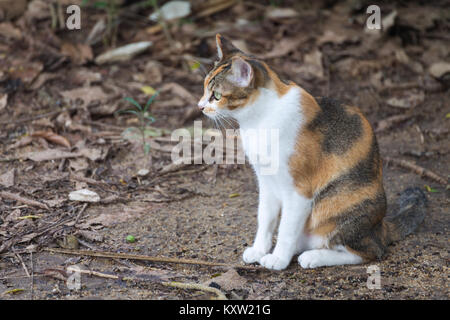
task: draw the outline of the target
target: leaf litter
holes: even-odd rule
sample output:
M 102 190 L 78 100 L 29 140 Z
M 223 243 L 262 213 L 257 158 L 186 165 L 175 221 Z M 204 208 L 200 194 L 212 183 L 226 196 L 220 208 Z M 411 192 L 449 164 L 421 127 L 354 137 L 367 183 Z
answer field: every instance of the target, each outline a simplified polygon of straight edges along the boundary
M 174 271 L 185 283 L 215 281 L 229 296 L 233 293 L 242 298 L 355 298 L 355 293 L 364 298 L 409 298 L 418 294 L 428 298 L 442 295 L 437 277 L 443 269 L 442 259 L 430 251 L 431 245 L 442 245 L 442 226 L 449 222 L 439 213 L 446 205 L 441 187 L 448 183 L 448 131 L 446 127 L 448 74 L 444 29 L 436 6 L 412 4 L 412 10 L 389 3 L 383 22 L 385 29 L 378 35 L 361 31 L 366 15 L 361 11 L 348 10 L 343 3 L 325 4 L 320 1 L 309 7 L 288 1 L 277 7 L 254 2 L 220 1 L 201 1 L 192 4 L 189 16 L 178 22 L 168 21 L 169 36 L 160 23 L 150 21 L 151 8 L 138 9 L 145 21 L 143 25 L 126 15 L 128 6 L 120 6 L 117 48 L 144 41 L 153 42 L 145 51 L 127 54 L 115 61 L 98 59 L 103 53 L 114 50 L 101 42 L 107 29 L 106 14 L 97 11 L 98 20 L 88 18 L 90 27 L 83 30 L 81 39 L 70 32 L 51 30 L 51 14 L 47 1 L 34 0 L 24 9 L 24 20 L 1 22 L 0 51 L 7 53 L 0 68 L 0 120 L 2 124 L 0 152 L 0 185 L 3 196 L 0 205 L 0 253 L 10 255 L 14 246 L 28 262 L 29 249 L 41 257 L 36 267 L 45 274 L 66 279 L 64 262 L 57 256 L 45 256 L 42 248 L 57 246 L 72 235 L 78 238 L 80 246 L 98 250 L 138 252 L 154 256 L 166 256 L 213 261 L 240 261 L 242 252 L 252 241 L 257 189 L 250 170 L 244 166 L 218 165 L 214 167 L 174 165 L 169 155 L 175 143 L 169 141 L 172 130 L 189 126 L 202 115 L 196 107 L 205 71 L 209 70 L 216 57 L 214 34 L 222 32 L 251 53 L 263 58 L 286 78 L 295 81 L 316 95 L 331 95 L 362 107 L 370 122 L 377 125 L 377 136 L 385 163 L 388 198 L 407 184 L 418 184 L 440 192 L 428 192 L 431 204 L 429 217 L 421 233 L 409 238 L 381 264 L 388 281 L 397 269 L 393 265 L 402 262 L 404 274 L 414 272 L 416 281 L 401 275 L 396 280 L 407 284 L 407 291 L 388 284 L 383 292 L 369 292 L 362 287 L 355 290 L 348 277 L 358 277 L 359 269 L 348 268 L 303 272 L 293 263 L 286 273 L 253 273 L 249 271 L 213 277 L 216 271 L 197 266 L 185 269 L 153 264 L 155 276 Z M 149 137 L 151 166 L 134 139 L 127 139 L 120 134 L 134 122 L 132 115 L 118 117 L 114 113 L 125 106 L 123 98 L 130 97 L 144 105 L 153 88 L 161 94 L 150 110 L 156 121 Z M 127 286 L 125 291 L 100 289 L 104 297 L 191 298 L 211 293 L 153 287 L 145 291 L 136 286 Z M 68 194 L 80 188 L 88 188 L 100 196 L 100 202 L 86 204 L 68 199 Z M 50 278 L 36 290 L 36 296 L 62 298 L 69 293 L 62 288 L 53 294 Z M 98 258 L 89 272 L 112 275 Z M 0 270 L 11 269 L 22 272 L 22 265 L 0 260 Z M 115 263 L 115 267 L 130 273 L 145 266 L 123 267 Z M 418 150 L 414 162 L 407 160 L 411 150 Z M 138 240 L 129 244 L 124 240 L 129 233 Z M 423 261 L 432 261 L 434 271 Z M 0 282 L 0 293 L 8 290 Z M 31 26 L 39 26 L 30 36 Z M 146 175 L 136 175 L 144 167 Z M 26 287 L 16 281 L 15 288 Z M 99 292 L 89 287 L 91 294 Z

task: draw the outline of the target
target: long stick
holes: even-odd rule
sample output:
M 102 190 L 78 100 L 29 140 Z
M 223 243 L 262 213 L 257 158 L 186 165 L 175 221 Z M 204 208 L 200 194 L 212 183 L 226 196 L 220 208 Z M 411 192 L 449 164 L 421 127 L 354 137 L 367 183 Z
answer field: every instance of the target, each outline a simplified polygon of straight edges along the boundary
M 213 293 L 217 295 L 217 300 L 228 300 L 224 294 L 218 289 L 213 287 L 206 286 L 201 284 L 193 283 L 187 283 L 171 281 L 169 282 L 168 281 L 157 282 L 165 286 L 183 289 L 190 289 L 203 291 Z M 95 271 L 87 270 L 72 269 L 71 267 L 68 267 L 68 270 L 99 277 L 104 278 L 116 280 L 120 279 L 120 276 L 108 274 Z M 121 279 L 128 281 L 141 281 L 143 280 L 131 277 L 124 277 Z
M 216 266 L 233 268 L 251 270 L 262 270 L 264 269 L 254 266 L 247 266 L 230 264 L 224 263 L 203 261 L 199 260 L 158 257 L 147 256 L 122 253 L 104 252 L 96 251 L 78 250 L 74 250 L 55 248 L 45 248 L 42 250 L 54 253 L 58 253 L 76 255 L 88 256 L 105 258 L 138 260 L 156 262 L 165 263 L 188 264 L 195 265 L 212 266 Z
M 443 185 L 447 185 L 448 183 L 447 179 L 444 178 L 429 170 L 419 166 L 409 161 L 387 157 L 382 158 L 387 162 L 408 169 L 412 171 L 420 176 L 423 176 L 433 180 Z
M 43 209 L 49 210 L 48 206 L 42 203 L 41 202 L 26 198 L 23 197 L 9 192 L 3 191 L 1 192 L 0 193 L 0 197 L 18 201 L 32 206 L 36 206 Z

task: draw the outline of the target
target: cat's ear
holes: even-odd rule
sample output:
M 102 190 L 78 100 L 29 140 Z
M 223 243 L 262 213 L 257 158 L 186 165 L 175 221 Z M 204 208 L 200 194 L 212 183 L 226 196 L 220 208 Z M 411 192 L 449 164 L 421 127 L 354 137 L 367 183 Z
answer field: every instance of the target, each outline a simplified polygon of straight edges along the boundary
M 233 45 L 230 40 L 224 37 L 219 34 L 216 34 L 216 41 L 217 49 L 219 60 L 220 61 L 226 56 L 231 53 L 235 52 L 239 52 L 239 50 L 235 47 Z
M 228 76 L 227 79 L 235 85 L 239 87 L 248 87 L 253 79 L 253 70 L 250 64 L 242 58 L 237 56 L 232 58 L 231 72 Z

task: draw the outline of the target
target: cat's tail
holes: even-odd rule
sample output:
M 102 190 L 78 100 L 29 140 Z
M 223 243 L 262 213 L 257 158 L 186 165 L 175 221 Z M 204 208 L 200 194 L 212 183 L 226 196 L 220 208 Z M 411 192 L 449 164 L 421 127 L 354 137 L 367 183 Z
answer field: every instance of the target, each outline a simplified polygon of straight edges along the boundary
M 383 241 L 386 246 L 395 241 L 401 240 L 416 230 L 416 229 L 421 223 L 423 221 L 427 211 L 427 199 L 424 193 L 421 189 L 415 187 L 413 188 L 408 188 L 402 192 L 396 203 L 396 208 L 387 214 L 383 221 Z

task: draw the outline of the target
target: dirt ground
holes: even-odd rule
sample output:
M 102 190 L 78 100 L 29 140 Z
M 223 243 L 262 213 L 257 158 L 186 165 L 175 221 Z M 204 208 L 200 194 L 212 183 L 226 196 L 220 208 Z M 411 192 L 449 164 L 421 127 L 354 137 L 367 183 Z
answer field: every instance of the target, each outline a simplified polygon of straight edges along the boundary
M 108 48 L 102 41 L 88 45 L 84 41 L 104 11 L 88 8 L 87 26 L 74 33 L 50 28 L 51 17 L 43 15 L 38 19 L 30 9 L 15 21 L 0 22 L 0 268 L 0 299 L 212 299 L 215 294 L 199 290 L 173 288 L 161 284 L 168 281 L 212 285 L 232 299 L 449 299 L 449 248 L 450 98 L 448 67 L 450 59 L 448 5 L 442 0 L 425 5 L 380 3 L 383 18 L 396 12 L 395 21 L 377 35 L 364 32 L 365 2 L 318 1 L 308 5 L 290 1 L 240 1 L 210 15 L 198 17 L 194 7 L 191 19 L 169 26 L 175 44 L 170 45 L 161 30 L 154 30 L 151 23 L 132 23 L 132 19 L 122 18 L 116 41 L 118 46 L 141 40 L 154 41 L 150 50 L 127 61 L 98 65 L 93 59 Z M 256 229 L 257 189 L 255 178 L 250 165 L 197 165 L 173 167 L 170 160 L 170 132 L 177 128 L 192 128 L 193 120 L 202 120 L 205 128 L 214 125 L 197 113 L 195 104 L 202 91 L 203 67 L 192 67 L 186 56 L 195 57 L 208 69 L 215 58 L 214 34 L 219 31 L 254 54 L 262 57 L 285 77 L 295 81 L 316 96 L 328 95 L 360 107 L 375 129 L 384 163 L 384 184 L 390 208 L 400 192 L 410 186 L 421 187 L 426 193 L 429 203 L 427 217 L 416 232 L 391 247 L 383 260 L 363 265 L 302 269 L 295 258 L 286 270 L 279 272 L 265 270 L 182 264 L 92 257 L 48 252 L 46 247 L 119 253 L 244 265 L 241 257 L 244 249 L 252 243 Z M 122 98 L 131 97 L 143 105 L 150 98 L 145 86 L 161 92 L 149 109 L 156 120 L 149 135 L 150 153 L 145 156 L 140 138 L 124 135 L 125 128 L 136 125 L 135 117 L 114 113 L 130 106 Z M 87 204 L 68 199 L 69 192 L 87 187 L 100 195 L 100 202 Z M 97 274 L 81 274 L 81 290 L 70 290 L 66 283 L 71 276 L 66 267 L 74 265 Z M 381 283 L 380 289 L 368 289 L 369 265 L 379 267 Z M 292 8 L 298 14 L 288 18 L 272 18 L 270 8 Z M 421 176 L 420 169 L 427 169 L 440 177 Z M 400 159 L 415 165 L 409 168 L 398 164 Z M 153 11 L 148 8 L 138 12 L 143 16 Z M 144 175 L 136 174 L 141 168 L 150 170 Z M 125 239 L 132 235 L 134 243 Z

